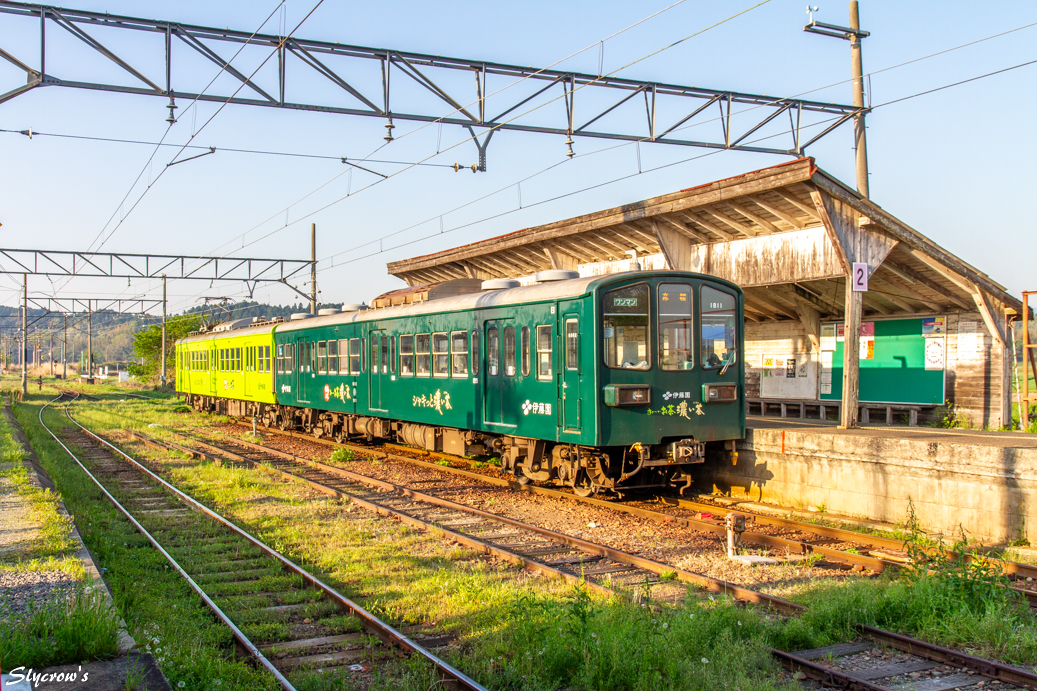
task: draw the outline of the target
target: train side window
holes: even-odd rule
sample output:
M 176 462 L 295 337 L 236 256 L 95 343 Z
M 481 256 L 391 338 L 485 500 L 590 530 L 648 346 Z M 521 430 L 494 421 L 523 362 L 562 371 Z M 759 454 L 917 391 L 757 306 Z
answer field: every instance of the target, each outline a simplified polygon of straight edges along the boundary
M 701 286 L 700 293 L 701 330 L 700 334 L 701 364 L 704 369 L 724 368 L 736 362 L 738 342 L 737 333 L 737 298 L 733 294 L 707 286 Z
M 380 360 L 379 356 L 380 352 L 380 337 L 377 335 L 372 335 L 371 342 L 371 350 L 370 361 L 373 374 L 378 374 L 380 370 Z
M 516 350 L 515 329 L 511 326 L 507 326 L 504 331 L 504 371 L 506 376 L 510 377 L 515 376 L 516 370 Z
M 328 365 L 328 374 L 338 374 L 338 342 L 334 340 L 329 340 L 326 347 L 327 351 Z
M 341 375 L 349 375 L 349 343 L 348 339 L 341 339 L 338 343 L 338 370 Z
M 381 345 L 381 371 L 383 374 L 388 373 L 389 347 L 389 342 L 390 338 L 386 335 L 382 335 L 380 339 Z
M 315 342 L 308 342 L 308 372 L 316 372 L 316 346 Z
M 450 336 L 451 358 L 451 371 L 453 377 L 466 378 L 468 374 L 468 333 L 465 331 L 452 332 Z
M 693 368 L 694 357 L 693 344 L 693 292 L 690 285 L 681 283 L 662 283 L 658 289 L 658 314 L 659 360 L 661 369 L 671 371 L 688 370 Z
M 389 364 L 389 369 L 390 373 L 395 374 L 396 372 L 396 337 L 393 336 L 388 337 L 389 350 L 388 354 Z
M 361 337 L 361 352 L 360 369 L 361 373 L 366 372 L 366 364 L 367 366 L 366 357 L 366 339 Z
M 360 373 L 361 356 L 360 349 L 361 347 L 359 338 L 354 338 L 349 340 L 349 373 L 352 375 L 356 375 Z
M 295 344 L 287 344 L 285 347 L 285 374 L 291 374 L 294 370 L 294 366 Z
M 285 370 L 284 365 L 284 346 L 279 344 L 276 348 L 276 372 L 279 374 L 283 374 Z
M 553 379 L 552 362 L 552 327 L 549 325 L 541 325 L 536 327 L 537 341 L 537 379 L 546 381 Z
M 604 363 L 611 368 L 647 370 L 650 366 L 649 335 L 648 337 L 650 315 L 649 310 L 650 290 L 647 284 L 642 283 L 623 287 L 604 293 L 602 301 L 604 352 Z
M 272 372 L 271 346 L 264 346 L 265 358 L 265 367 L 264 371 L 268 373 Z
M 521 330 L 521 368 L 522 376 L 528 376 L 530 372 L 530 331 L 528 326 L 523 326 Z
M 318 341 L 316 345 L 317 351 L 317 360 L 318 366 L 316 371 L 320 374 L 327 374 L 327 341 Z
M 235 370 L 239 372 L 243 371 L 243 348 L 237 347 L 235 350 L 236 365 Z
M 567 319 L 565 323 L 565 342 L 566 354 L 565 359 L 566 365 L 566 369 L 574 371 L 579 369 L 579 326 L 578 319 Z
M 432 346 L 434 356 L 433 361 L 433 372 L 435 377 L 444 377 L 449 375 L 449 363 L 450 359 L 449 336 L 447 333 L 433 333 Z
M 488 330 L 487 335 L 488 365 L 488 375 L 496 377 L 499 373 L 499 333 L 497 327 L 493 327 Z
M 400 335 L 400 370 L 401 376 L 413 376 L 414 372 L 414 335 Z
M 476 376 L 479 374 L 481 360 L 480 345 L 480 336 L 478 330 L 473 330 L 471 337 L 472 357 L 471 362 L 473 375 Z
M 417 334 L 415 338 L 416 366 L 416 372 L 417 376 L 429 376 L 431 367 L 430 345 L 431 339 L 429 334 Z

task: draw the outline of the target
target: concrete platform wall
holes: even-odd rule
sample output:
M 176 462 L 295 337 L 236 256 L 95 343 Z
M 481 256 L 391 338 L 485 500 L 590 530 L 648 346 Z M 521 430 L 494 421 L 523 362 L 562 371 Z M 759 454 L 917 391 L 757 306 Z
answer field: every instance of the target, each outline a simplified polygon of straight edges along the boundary
M 798 507 L 825 507 L 826 511 L 902 524 L 908 516 L 909 501 L 913 502 L 918 521 L 924 529 L 953 538 L 963 526 L 970 538 L 986 542 L 1004 542 L 1023 537 L 1037 545 L 1037 448 L 1006 448 L 1002 446 L 964 443 L 946 435 L 899 438 L 811 430 L 751 429 L 738 445 L 737 465 L 727 460 L 715 465 L 707 464 L 694 484 L 701 492 L 711 486 L 728 495 Z

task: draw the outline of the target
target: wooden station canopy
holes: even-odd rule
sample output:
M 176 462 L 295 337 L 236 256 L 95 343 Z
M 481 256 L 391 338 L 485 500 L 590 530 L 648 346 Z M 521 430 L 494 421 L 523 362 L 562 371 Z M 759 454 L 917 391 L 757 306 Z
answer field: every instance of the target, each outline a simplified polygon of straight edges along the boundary
M 733 281 L 745 290 L 746 318 L 753 321 L 800 320 L 815 348 L 819 347 L 821 319 L 844 319 L 851 328 L 863 318 L 965 310 L 979 313 L 998 347 L 1010 344 L 1008 320 L 1022 310 L 1021 302 L 990 278 L 817 167 L 810 157 L 646 200 L 515 232 L 439 252 L 388 264 L 388 272 L 415 286 L 457 279 L 521 278 L 546 269 L 577 269 L 598 263 L 629 261 L 632 256 L 659 255 L 667 267 L 710 274 Z M 870 282 L 866 293 L 846 293 L 854 262 L 867 264 Z M 625 270 L 619 263 L 612 270 Z

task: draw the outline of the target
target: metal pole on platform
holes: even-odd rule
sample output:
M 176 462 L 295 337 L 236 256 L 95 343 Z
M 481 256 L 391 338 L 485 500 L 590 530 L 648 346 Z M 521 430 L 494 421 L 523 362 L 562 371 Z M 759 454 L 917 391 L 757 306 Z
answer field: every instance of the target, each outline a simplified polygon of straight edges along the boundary
M 317 310 L 317 275 L 316 252 L 316 225 L 312 222 L 311 227 L 311 290 L 310 313 L 316 316 Z
M 27 278 L 28 274 L 23 274 L 23 294 L 22 317 L 22 352 L 21 356 L 22 364 L 22 370 L 21 383 L 23 395 L 27 394 L 27 374 L 25 352 L 27 345 Z
M 166 324 L 167 314 L 167 279 L 166 274 L 162 274 L 162 316 L 161 339 L 161 385 L 164 389 L 167 379 L 166 364 L 167 358 L 167 328 Z
M 88 309 L 88 337 L 86 365 L 87 365 L 87 377 L 93 377 L 92 344 L 92 303 L 88 299 L 87 303 Z

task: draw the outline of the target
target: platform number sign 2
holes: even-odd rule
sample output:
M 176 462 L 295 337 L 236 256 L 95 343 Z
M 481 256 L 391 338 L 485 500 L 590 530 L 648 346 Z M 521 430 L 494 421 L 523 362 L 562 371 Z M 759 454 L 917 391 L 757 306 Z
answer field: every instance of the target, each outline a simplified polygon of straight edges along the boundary
M 852 266 L 852 292 L 867 292 L 868 288 L 869 268 L 867 263 L 859 262 L 854 262 Z

